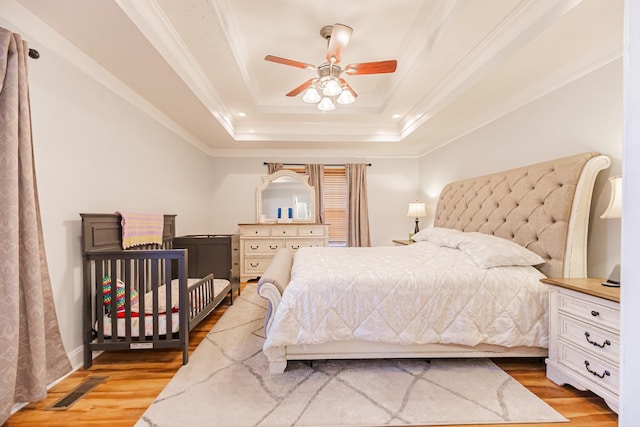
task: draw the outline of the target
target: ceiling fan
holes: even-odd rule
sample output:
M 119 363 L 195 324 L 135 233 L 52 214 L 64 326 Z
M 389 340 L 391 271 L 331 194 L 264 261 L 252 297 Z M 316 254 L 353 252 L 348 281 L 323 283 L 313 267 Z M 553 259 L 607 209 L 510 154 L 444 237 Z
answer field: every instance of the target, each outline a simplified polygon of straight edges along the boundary
M 342 104 L 349 104 L 355 101 L 357 94 L 342 76 L 343 72 L 349 75 L 380 74 L 396 72 L 397 60 L 390 60 L 360 63 L 353 63 L 343 67 L 340 64 L 342 53 L 349 42 L 353 29 L 345 25 L 337 23 L 322 27 L 320 34 L 327 42 L 326 62 L 318 66 L 271 55 L 266 55 L 265 60 L 285 65 L 316 71 L 319 76 L 308 80 L 286 94 L 286 96 L 296 96 L 304 91 L 303 101 L 310 103 L 318 103 L 318 108 L 323 111 L 329 111 L 335 109 L 335 102 Z

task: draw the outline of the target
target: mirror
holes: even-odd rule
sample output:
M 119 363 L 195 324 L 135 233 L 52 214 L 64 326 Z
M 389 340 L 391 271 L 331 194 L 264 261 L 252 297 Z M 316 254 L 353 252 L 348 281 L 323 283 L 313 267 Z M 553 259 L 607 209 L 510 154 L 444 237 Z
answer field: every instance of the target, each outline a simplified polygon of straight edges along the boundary
M 262 177 L 263 182 L 256 190 L 256 221 L 269 223 L 304 222 L 315 223 L 315 195 L 314 188 L 308 184 L 308 175 L 298 173 L 288 170 L 280 170 L 272 174 Z

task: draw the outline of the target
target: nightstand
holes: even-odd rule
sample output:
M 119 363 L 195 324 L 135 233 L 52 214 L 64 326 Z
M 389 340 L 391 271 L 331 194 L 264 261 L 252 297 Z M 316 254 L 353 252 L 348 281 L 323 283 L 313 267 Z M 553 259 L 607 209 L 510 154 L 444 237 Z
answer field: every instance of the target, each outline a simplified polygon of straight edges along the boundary
M 546 362 L 548 378 L 560 385 L 569 384 L 581 390 L 590 390 L 604 399 L 609 407 L 618 413 L 620 338 L 620 289 L 602 286 L 603 278 L 546 278 L 541 281 L 550 285 L 549 324 L 549 356 Z
M 415 243 L 414 241 L 410 240 L 392 240 L 395 246 L 409 245 Z

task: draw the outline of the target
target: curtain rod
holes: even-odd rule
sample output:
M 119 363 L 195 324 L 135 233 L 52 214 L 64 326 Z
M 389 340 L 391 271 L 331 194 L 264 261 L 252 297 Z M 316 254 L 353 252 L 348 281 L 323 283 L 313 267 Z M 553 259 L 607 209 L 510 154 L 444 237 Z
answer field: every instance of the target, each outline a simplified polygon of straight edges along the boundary
M 283 165 L 290 166 L 304 166 L 307 164 L 295 163 L 283 163 Z M 345 166 L 345 164 L 324 164 L 324 166 L 334 167 Z M 371 163 L 367 163 L 366 166 L 372 166 L 372 164 Z M 269 162 L 265 162 L 262 164 L 266 165 L 270 163 Z
M 29 52 L 28 53 L 29 57 L 30 57 L 34 59 L 38 59 L 40 57 L 40 53 L 35 49 L 31 48 L 29 48 Z

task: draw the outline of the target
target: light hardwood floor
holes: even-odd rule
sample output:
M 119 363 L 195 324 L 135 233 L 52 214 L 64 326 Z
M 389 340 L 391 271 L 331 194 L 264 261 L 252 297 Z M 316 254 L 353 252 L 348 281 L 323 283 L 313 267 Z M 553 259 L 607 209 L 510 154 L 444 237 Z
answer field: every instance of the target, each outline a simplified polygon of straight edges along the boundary
M 166 385 L 181 365 L 181 354 L 180 350 L 150 351 L 140 351 L 103 353 L 95 359 L 91 369 L 77 371 L 52 388 L 45 400 L 30 404 L 9 418 L 3 427 L 34 426 L 44 427 L 55 426 L 73 427 L 78 426 L 132 426 Z M 535 359 L 515 360 L 505 360 L 495 359 L 496 363 L 522 384 L 571 421 L 567 423 L 508 425 L 512 427 L 560 427 L 568 425 L 572 427 L 612 427 L 618 425 L 618 418 L 601 399 L 589 392 L 582 392 L 568 386 L 562 387 L 556 385 L 545 377 L 544 361 Z M 108 376 L 107 380 L 92 390 L 66 411 L 51 411 L 46 409 L 82 382 L 87 376 Z M 197 326 L 190 334 L 190 347 L 192 352 L 229 306 L 226 299 L 211 315 Z M 254 282 L 241 286 L 254 286 Z

